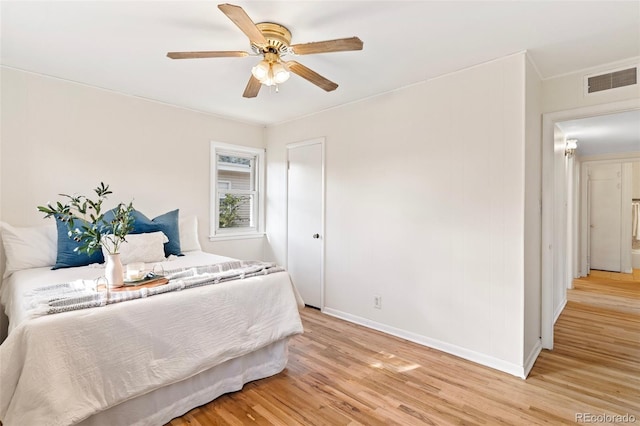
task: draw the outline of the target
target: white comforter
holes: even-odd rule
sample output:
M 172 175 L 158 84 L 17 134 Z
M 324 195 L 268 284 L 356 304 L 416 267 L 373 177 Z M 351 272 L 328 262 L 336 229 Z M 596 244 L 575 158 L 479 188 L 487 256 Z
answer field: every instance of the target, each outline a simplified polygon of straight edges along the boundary
M 286 272 L 282 272 L 180 291 L 103 307 L 67 312 L 29 319 L 21 307 L 23 294 L 33 288 L 80 278 L 95 278 L 103 273 L 98 267 L 84 267 L 55 271 L 44 268 L 17 272 L 4 283 L 0 297 L 10 318 L 10 334 L 0 348 L 0 418 L 5 426 L 20 425 L 63 425 L 72 424 L 124 401 L 195 375 L 227 360 L 241 356 L 279 340 L 303 332 L 297 308 L 301 301 Z M 167 263 L 166 269 L 209 264 L 230 259 L 198 252 Z

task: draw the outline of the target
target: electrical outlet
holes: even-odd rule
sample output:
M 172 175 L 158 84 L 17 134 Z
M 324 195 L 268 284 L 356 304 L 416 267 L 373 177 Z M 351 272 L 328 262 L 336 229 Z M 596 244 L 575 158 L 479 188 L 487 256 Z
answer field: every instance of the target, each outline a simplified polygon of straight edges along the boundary
M 379 309 L 381 309 L 381 305 L 382 299 L 380 295 L 374 295 L 374 308 Z

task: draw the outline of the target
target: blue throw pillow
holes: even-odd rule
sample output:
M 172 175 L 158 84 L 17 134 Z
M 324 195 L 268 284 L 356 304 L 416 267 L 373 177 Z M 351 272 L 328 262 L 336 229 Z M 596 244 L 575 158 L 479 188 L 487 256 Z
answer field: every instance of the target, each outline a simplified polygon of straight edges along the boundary
M 84 252 L 73 251 L 81 244 L 68 237 L 68 232 L 69 230 L 67 224 L 56 218 L 57 234 L 57 254 L 56 263 L 53 267 L 52 270 L 71 267 L 84 266 L 95 263 L 104 263 L 104 258 L 101 250 L 97 250 L 91 256 Z M 77 219 L 76 222 L 76 227 L 81 225 Z
M 164 249 L 166 258 L 170 255 L 183 256 L 181 250 L 179 228 L 179 209 L 160 215 L 153 219 L 150 219 L 140 212 L 135 209 L 132 214 L 134 220 L 132 234 L 138 234 L 162 231 L 170 241 L 164 244 Z M 113 210 L 109 210 L 104 217 L 105 221 L 110 222 L 114 216 Z
M 151 219 L 135 209 L 132 214 L 134 220 L 133 225 L 133 230 L 129 233 L 136 234 L 148 233 L 162 231 L 170 241 L 164 244 L 164 249 L 166 258 L 170 255 L 183 256 L 181 252 L 179 229 L 179 208 Z M 104 217 L 104 221 L 108 223 L 112 221 L 115 215 L 112 209 L 105 213 Z

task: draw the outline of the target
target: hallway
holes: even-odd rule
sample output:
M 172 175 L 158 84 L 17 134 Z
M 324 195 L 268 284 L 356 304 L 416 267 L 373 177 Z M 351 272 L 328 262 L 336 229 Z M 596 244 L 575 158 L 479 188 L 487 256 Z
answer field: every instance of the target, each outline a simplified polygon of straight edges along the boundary
M 640 270 L 635 269 L 633 274 L 623 274 L 592 270 L 590 276 L 572 281 L 574 288 L 567 291 L 567 305 L 555 326 L 554 351 L 542 351 L 527 381 L 541 380 L 558 385 L 565 383 L 567 394 L 573 399 L 592 407 L 598 407 L 600 413 L 614 414 L 635 413 L 636 419 L 640 418 L 638 409 L 633 407 L 640 407 Z

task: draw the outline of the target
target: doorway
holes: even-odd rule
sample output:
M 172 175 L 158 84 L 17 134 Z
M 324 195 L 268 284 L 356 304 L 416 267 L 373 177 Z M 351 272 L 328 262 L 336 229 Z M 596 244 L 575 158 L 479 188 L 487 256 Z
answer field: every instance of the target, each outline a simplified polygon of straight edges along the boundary
M 287 145 L 287 268 L 294 284 L 300 293 L 306 305 L 320 309 L 324 308 L 324 143 L 324 139 L 316 139 Z
M 566 299 L 566 289 L 570 286 L 571 274 L 558 274 L 558 271 L 573 271 L 573 255 L 561 247 L 556 247 L 557 235 L 561 234 L 566 235 L 573 220 L 576 220 L 576 216 L 568 217 L 565 212 L 567 199 L 556 200 L 558 187 L 566 186 L 567 175 L 554 170 L 559 156 L 565 156 L 564 149 L 558 149 L 558 145 L 554 138 L 555 130 L 557 123 L 572 120 L 618 113 L 640 109 L 640 101 L 632 100 L 599 105 L 552 113 L 543 114 L 542 142 L 543 157 L 542 208 L 542 248 L 541 329 L 541 339 L 543 348 L 553 349 L 553 327 L 558 313 L 554 301 L 554 295 L 561 291 Z M 559 217 L 569 220 L 558 220 Z

